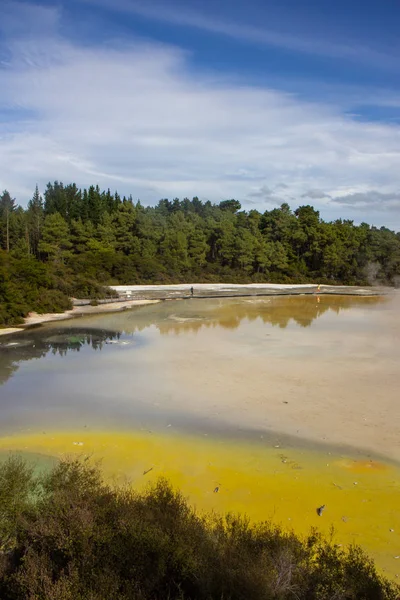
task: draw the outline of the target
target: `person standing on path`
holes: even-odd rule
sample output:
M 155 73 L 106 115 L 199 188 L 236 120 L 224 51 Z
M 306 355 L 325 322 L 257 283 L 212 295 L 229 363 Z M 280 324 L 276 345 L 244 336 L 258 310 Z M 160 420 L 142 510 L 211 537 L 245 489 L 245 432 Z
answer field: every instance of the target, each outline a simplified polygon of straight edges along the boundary
M 190 289 L 191 296 L 192 298 L 194 293 L 194 289 L 192 286 Z

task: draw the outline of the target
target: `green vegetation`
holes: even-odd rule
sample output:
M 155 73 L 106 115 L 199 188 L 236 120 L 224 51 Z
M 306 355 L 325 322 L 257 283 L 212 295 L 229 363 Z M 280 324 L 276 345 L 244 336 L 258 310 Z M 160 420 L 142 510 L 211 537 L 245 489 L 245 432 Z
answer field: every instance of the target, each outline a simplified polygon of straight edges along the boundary
M 352 221 L 324 222 L 312 206 L 302 206 L 293 212 L 287 204 L 262 214 L 255 210 L 243 211 L 238 200 L 226 200 L 217 205 L 201 201 L 197 198 L 171 201 L 163 199 L 154 207 L 144 207 L 139 203 L 93 186 L 80 191 L 75 184 L 66 185 L 56 182 L 47 186 L 43 200 L 37 189 L 25 210 L 18 206 L 6 190 L 0 197 L 0 325 L 18 323 L 28 311 L 62 311 L 70 306 L 70 296 L 98 299 L 108 296 L 108 285 L 119 284 L 190 282 L 272 282 L 295 283 L 313 281 L 350 284 L 380 283 L 395 284 L 400 274 L 400 236 L 386 228 L 377 229 L 364 223 L 356 227 Z
M 283 600 L 290 599 L 321 600 L 394 600 L 399 597 L 400 589 L 378 574 L 373 564 L 357 546 L 343 549 L 314 531 L 304 540 L 269 523 L 251 524 L 245 518 L 229 515 L 222 517 L 214 515 L 198 516 L 182 496 L 162 480 L 140 495 L 128 487 L 116 489 L 102 482 L 100 471 L 85 461 L 62 462 L 45 475 L 35 476 L 22 460 L 14 457 L 0 467 L 0 599 L 5 600 L 192 600 L 197 599 L 212 600 Z

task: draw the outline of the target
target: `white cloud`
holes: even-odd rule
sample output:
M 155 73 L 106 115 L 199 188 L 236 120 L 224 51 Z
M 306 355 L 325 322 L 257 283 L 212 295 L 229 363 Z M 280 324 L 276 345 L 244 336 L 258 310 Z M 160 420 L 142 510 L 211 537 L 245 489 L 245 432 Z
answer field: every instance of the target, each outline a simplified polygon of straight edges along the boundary
M 336 213 L 339 206 L 326 198 L 378 189 L 384 194 L 399 190 L 400 128 L 394 125 L 360 123 L 345 115 L 339 109 L 319 103 L 305 103 L 292 96 L 269 89 L 218 80 L 214 74 L 194 73 L 190 67 L 190 56 L 177 48 L 140 42 L 122 47 L 81 47 L 58 36 L 56 19 L 47 35 L 13 36 L 8 46 L 8 63 L 0 68 L 1 110 L 12 111 L 12 115 L 0 120 L 0 188 L 7 187 L 22 202 L 28 199 L 37 181 L 42 188 L 50 178 L 85 185 L 98 182 L 101 187 L 115 187 L 147 202 L 166 197 L 197 195 L 215 201 L 236 196 L 246 206 L 246 198 L 265 210 L 265 189 L 274 190 L 273 196 L 300 199 L 306 190 L 325 190 L 316 204 Z M 48 16 L 48 25 L 57 13 Z

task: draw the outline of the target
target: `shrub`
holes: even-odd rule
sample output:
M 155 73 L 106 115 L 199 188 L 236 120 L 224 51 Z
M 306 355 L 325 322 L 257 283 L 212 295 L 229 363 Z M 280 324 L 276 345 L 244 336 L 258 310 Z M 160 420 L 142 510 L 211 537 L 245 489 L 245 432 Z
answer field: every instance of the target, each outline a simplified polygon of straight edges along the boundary
M 53 289 L 40 289 L 38 295 L 36 302 L 34 303 L 33 310 L 39 313 L 60 313 L 72 309 L 72 303 L 69 297 L 59 290 Z
M 39 599 L 48 600 L 159 600 L 163 599 L 286 600 L 295 598 L 309 600 L 394 600 L 399 597 L 400 589 L 379 575 L 371 560 L 356 546 L 343 550 L 313 531 L 305 540 L 268 523 L 252 524 L 247 519 L 237 516 L 199 516 L 188 504 L 181 494 L 171 488 L 167 481 L 160 480 L 141 495 L 130 488 L 113 488 L 103 482 L 98 467 L 84 461 L 61 462 L 49 473 L 35 478 L 22 461 L 12 459 L 0 468 L 0 536 L 8 541 L 0 557 L 0 599 L 5 600 Z
M 77 298 L 105 299 L 118 297 L 118 293 L 113 289 L 103 285 L 101 285 L 95 281 L 78 275 L 70 287 L 70 295 Z

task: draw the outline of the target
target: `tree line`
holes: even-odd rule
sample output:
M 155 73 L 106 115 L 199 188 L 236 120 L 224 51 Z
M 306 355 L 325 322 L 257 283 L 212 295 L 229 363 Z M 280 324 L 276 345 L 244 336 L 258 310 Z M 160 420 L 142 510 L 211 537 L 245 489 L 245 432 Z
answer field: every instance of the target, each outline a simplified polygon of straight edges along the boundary
M 0 197 L 0 324 L 15 323 L 31 310 L 46 311 L 60 311 L 70 307 L 69 297 L 98 297 L 106 293 L 105 286 L 116 284 L 191 282 L 254 282 L 299 283 L 314 281 L 347 284 L 383 283 L 395 285 L 400 274 L 400 234 L 383 227 L 377 228 L 364 223 L 356 225 L 350 220 L 323 221 L 318 211 L 308 205 L 291 210 L 288 204 L 262 213 L 256 210 L 243 211 L 238 200 L 226 200 L 217 204 L 197 199 L 161 199 L 155 207 L 146 206 L 111 191 L 101 191 L 97 185 L 81 190 L 74 184 L 64 185 L 58 181 L 48 184 L 42 198 L 37 187 L 26 209 L 19 206 L 7 190 Z

